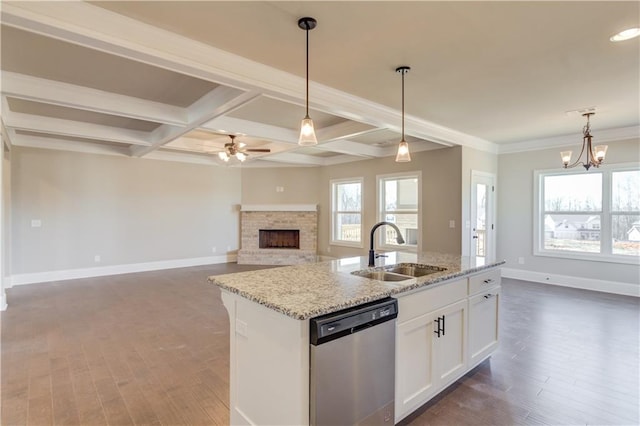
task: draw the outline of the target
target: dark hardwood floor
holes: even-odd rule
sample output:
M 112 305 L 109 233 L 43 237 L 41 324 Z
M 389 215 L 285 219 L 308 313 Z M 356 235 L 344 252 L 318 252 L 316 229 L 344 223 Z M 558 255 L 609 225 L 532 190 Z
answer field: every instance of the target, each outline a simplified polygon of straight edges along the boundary
M 89 425 L 110 424 L 206 425 L 228 423 L 228 389 L 229 353 L 228 321 L 217 287 L 205 282 L 208 275 L 259 268 L 226 264 L 22 286 L 7 290 L 9 309 L 2 313 L 1 425 L 36 425 L 59 424 Z M 640 304 L 639 299 L 504 279 L 503 284 L 500 350 L 402 423 L 414 425 L 617 424 L 639 424 L 639 344 Z

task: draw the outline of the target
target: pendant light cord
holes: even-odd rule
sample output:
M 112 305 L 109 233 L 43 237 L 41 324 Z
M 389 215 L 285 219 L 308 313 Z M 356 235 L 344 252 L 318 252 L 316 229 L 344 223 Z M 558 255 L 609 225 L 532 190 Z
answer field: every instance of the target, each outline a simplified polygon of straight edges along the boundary
M 402 70 L 402 122 L 402 141 L 406 140 L 405 139 L 405 88 L 404 84 L 405 74 L 405 70 Z
M 306 113 L 305 118 L 309 119 L 309 113 L 308 115 L 309 109 L 309 26 L 307 22 L 306 27 Z

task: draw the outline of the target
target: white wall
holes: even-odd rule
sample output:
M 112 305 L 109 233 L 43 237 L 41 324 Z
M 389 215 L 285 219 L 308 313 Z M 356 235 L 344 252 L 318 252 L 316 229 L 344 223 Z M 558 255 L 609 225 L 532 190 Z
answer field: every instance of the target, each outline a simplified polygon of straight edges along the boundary
M 45 272 L 141 263 L 203 258 L 226 254 L 228 248 L 233 252 L 239 247 L 238 207 L 241 196 L 241 175 L 238 169 L 183 163 L 14 147 L 12 153 L 12 277 Z M 41 227 L 32 227 L 32 220 L 41 220 Z M 96 255 L 101 257 L 100 263 L 93 260 Z
M 590 287 L 607 286 L 615 287 L 617 282 L 640 286 L 640 267 L 636 265 L 586 261 L 538 256 L 533 255 L 534 184 L 533 179 L 534 170 L 557 169 L 561 167 L 559 149 L 548 149 L 544 150 L 499 155 L 498 204 L 498 257 L 507 260 L 506 268 L 515 270 L 516 277 L 577 286 L 582 283 L 586 287 Z M 640 140 L 635 140 L 609 143 L 606 163 L 603 168 L 610 164 L 640 161 Z M 524 257 L 524 264 L 520 265 L 517 261 L 519 257 Z M 579 277 L 577 280 L 562 277 Z M 617 287 L 630 289 L 634 287 L 624 286 Z

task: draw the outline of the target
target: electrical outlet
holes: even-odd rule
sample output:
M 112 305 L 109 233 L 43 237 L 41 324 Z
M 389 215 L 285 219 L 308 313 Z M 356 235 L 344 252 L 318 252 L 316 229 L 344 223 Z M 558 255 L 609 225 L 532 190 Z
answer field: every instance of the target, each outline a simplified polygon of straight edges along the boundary
M 31 227 L 41 227 L 42 224 L 41 220 L 37 219 L 33 219 L 32 221 L 31 219 Z
M 99 263 L 101 262 L 101 256 L 99 255 L 95 255 L 94 258 L 94 262 Z
M 230 245 L 228 245 L 227 248 L 227 252 L 230 252 L 232 250 Z
M 241 336 L 247 337 L 247 323 L 238 319 L 236 319 L 236 325 L 235 329 L 236 333 L 237 334 Z
M 216 247 L 212 247 L 212 253 L 216 253 L 217 252 L 217 248 Z
M 282 186 L 276 186 L 276 192 L 284 192 L 284 187 Z
M 450 220 L 449 223 L 449 228 L 455 228 L 455 220 Z
M 525 260 L 524 257 L 518 257 L 518 264 L 522 265 L 525 264 Z

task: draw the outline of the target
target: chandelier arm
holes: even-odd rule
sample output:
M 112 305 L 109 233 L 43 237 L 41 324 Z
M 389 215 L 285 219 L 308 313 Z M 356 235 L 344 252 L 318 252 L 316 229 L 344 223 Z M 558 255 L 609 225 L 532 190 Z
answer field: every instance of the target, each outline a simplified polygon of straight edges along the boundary
M 566 168 L 572 168 L 580 164 L 581 165 L 585 166 L 585 164 L 581 161 L 580 160 L 584 152 L 586 143 L 586 136 L 583 140 L 582 148 L 579 155 L 574 163 L 565 167 Z

